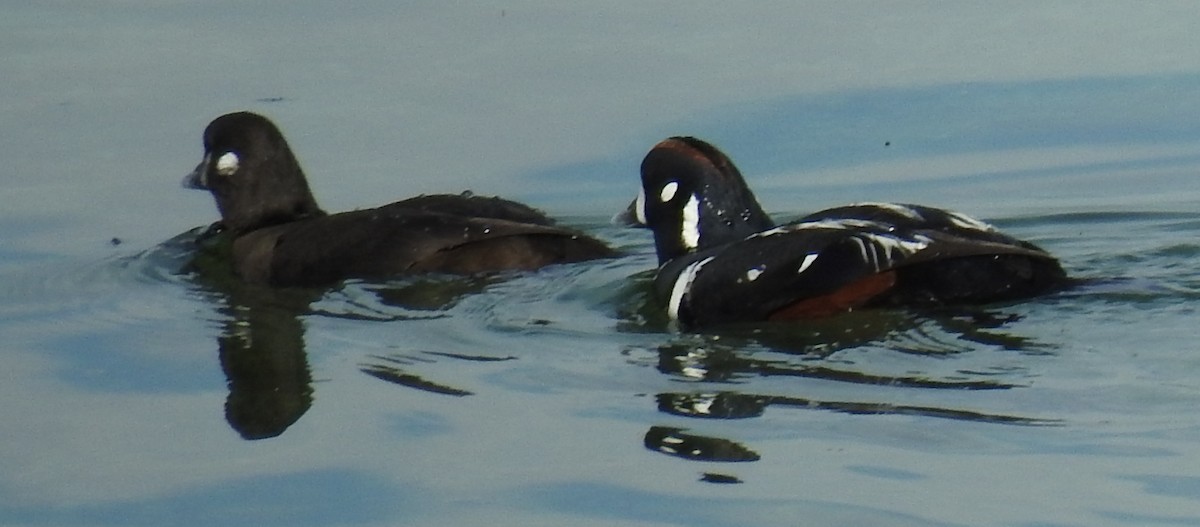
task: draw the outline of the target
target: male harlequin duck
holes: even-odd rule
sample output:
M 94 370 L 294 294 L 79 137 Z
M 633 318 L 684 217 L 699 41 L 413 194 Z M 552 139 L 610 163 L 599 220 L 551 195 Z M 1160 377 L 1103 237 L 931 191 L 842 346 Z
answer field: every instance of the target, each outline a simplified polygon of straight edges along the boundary
M 1003 234 L 994 227 L 959 213 L 912 204 L 862 203 L 820 211 L 789 224 L 776 226 L 762 209 L 730 159 L 709 143 L 690 137 L 672 137 L 653 147 L 641 164 L 642 187 L 632 207 L 637 222 L 652 228 L 660 267 L 655 278 L 655 290 L 666 303 L 669 316 L 691 327 L 734 322 L 803 319 L 874 306 L 969 304 L 1018 299 L 1049 292 L 1065 285 L 1068 278 L 1056 259 L 1033 244 Z
M 378 278 L 420 272 L 440 272 L 462 274 L 513 269 L 527 270 L 549 265 L 611 256 L 615 253 L 602 242 L 573 230 L 552 226 L 553 222 L 532 208 L 508 200 L 461 195 L 421 196 L 372 209 L 327 214 L 317 206 L 298 162 L 278 128 L 270 120 L 251 112 L 225 114 L 210 122 L 203 135 L 204 159 L 184 181 L 186 187 L 210 190 L 222 215 L 221 227 L 233 237 L 231 252 L 234 270 L 246 282 L 278 286 L 324 286 L 349 278 Z

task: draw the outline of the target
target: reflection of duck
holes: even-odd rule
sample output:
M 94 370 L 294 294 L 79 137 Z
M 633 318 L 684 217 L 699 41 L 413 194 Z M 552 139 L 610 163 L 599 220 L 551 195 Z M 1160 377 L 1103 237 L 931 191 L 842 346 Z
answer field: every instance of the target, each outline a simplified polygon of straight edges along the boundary
M 716 392 L 712 393 L 660 393 L 656 398 L 661 412 L 679 416 L 712 419 L 736 419 L 760 417 L 768 406 L 774 406 L 829 411 L 841 413 L 867 415 L 912 415 L 975 422 L 1020 425 L 1052 425 L 1062 423 L 1058 420 L 1033 418 L 927 406 L 902 405 L 873 402 L 825 401 L 794 397 L 770 396 L 732 392 Z
M 690 381 L 717 382 L 739 382 L 752 377 L 805 377 L 857 384 L 964 390 L 1008 389 L 1021 386 L 982 372 L 972 376 L 958 371 L 951 377 L 923 374 L 906 367 L 903 374 L 887 374 L 864 371 L 838 354 L 866 347 L 878 347 L 912 356 L 942 357 L 983 350 L 1039 355 L 1053 352 L 1055 345 L 1036 341 L 1006 328 L 1007 324 L 1021 319 L 1015 314 L 972 306 L 936 310 L 917 316 L 904 310 L 863 310 L 836 317 L 821 318 L 783 325 L 726 327 L 719 335 L 680 335 L 652 350 L 654 367 L 664 374 Z
M 1025 298 L 1063 286 L 1067 278 L 1055 258 L 1034 245 L 998 232 L 994 227 L 959 213 L 917 205 L 858 204 L 821 211 L 777 228 L 757 202 L 731 160 L 713 146 L 695 138 L 674 137 L 657 144 L 642 162 L 642 187 L 633 209 L 638 221 L 652 228 L 660 266 L 654 283 L 670 317 L 694 326 L 724 323 L 812 318 L 869 306 L 969 304 Z
M 985 376 L 979 379 L 972 379 L 959 374 L 952 378 L 934 378 L 920 374 L 890 375 L 860 371 L 839 361 L 814 360 L 817 356 L 800 356 L 799 361 L 789 356 L 775 359 L 760 358 L 734 344 L 737 338 L 722 334 L 721 340 L 701 343 L 679 342 L 664 344 L 657 348 L 655 367 L 662 373 L 682 380 L 723 383 L 741 381 L 751 377 L 786 377 L 809 378 L 864 385 L 879 385 L 897 387 L 966 390 L 990 390 L 1014 388 L 1018 386 Z
M 649 449 L 673 456 L 693 460 L 719 462 L 739 462 L 756 461 L 760 459 L 759 454 L 739 443 L 727 439 L 684 433 L 685 429 L 659 426 L 652 426 L 644 437 L 644 446 Z
M 218 341 L 219 360 L 228 382 L 229 393 L 225 407 L 227 423 L 245 439 L 254 440 L 278 436 L 299 419 L 312 404 L 311 374 L 306 359 L 303 324 L 299 317 L 307 312 L 308 305 L 320 297 L 320 291 L 294 288 L 274 289 L 245 283 L 233 276 L 225 263 L 229 240 L 219 232 L 208 232 L 196 241 L 198 248 L 186 271 L 190 271 L 197 284 L 213 297 L 225 319 Z
M 231 317 L 218 341 L 220 362 L 229 384 L 229 395 L 225 407 L 227 422 L 246 439 L 261 439 L 277 436 L 299 419 L 311 405 L 312 395 L 311 376 L 304 347 L 302 323 L 290 309 L 278 306 L 237 304 L 225 310 Z
M 452 277 L 448 275 L 431 275 L 390 282 L 348 284 L 345 289 L 354 289 L 404 313 L 400 316 L 392 312 L 378 313 L 365 306 L 356 306 L 368 313 L 313 311 L 312 303 L 324 298 L 327 292 L 319 288 L 274 288 L 244 282 L 234 275 L 228 265 L 231 240 L 228 232 L 217 225 L 203 232 L 194 231 L 170 240 L 164 247 L 188 256 L 180 259 L 181 271 L 214 300 L 224 320 L 218 340 L 219 359 L 229 385 L 229 395 L 226 402 L 226 420 L 246 440 L 264 439 L 280 435 L 306 412 L 312 400 L 311 374 L 306 360 L 303 317 L 314 314 L 355 319 L 388 320 L 434 316 L 455 304 L 462 296 L 480 291 L 499 277 L 487 276 Z M 376 357 L 380 363 L 363 366 L 362 372 L 382 379 L 441 393 L 465 395 L 470 392 L 440 386 L 403 371 L 400 358 Z M 452 356 L 466 360 L 494 360 L 486 357 L 481 358 Z M 427 355 L 451 356 L 431 352 Z
M 232 234 L 231 256 L 234 272 L 245 282 L 278 286 L 324 286 L 348 278 L 378 278 L 417 272 L 471 273 L 511 269 L 532 269 L 551 264 L 605 257 L 614 254 L 605 244 L 576 231 L 554 226 L 543 214 L 518 203 L 500 199 L 469 196 L 423 196 L 375 208 L 329 215 L 317 206 L 301 168 L 280 131 L 267 118 L 244 111 L 220 116 L 209 124 L 204 133 L 205 158 L 185 180 L 185 185 L 211 191 L 221 213 L 223 227 Z
M 652 355 L 638 362 L 675 379 L 697 385 L 693 391 L 659 393 L 655 398 L 660 412 L 694 418 L 738 419 L 760 417 L 768 406 L 801 408 L 856 414 L 899 414 L 1001 424 L 1038 425 L 1057 424 L 1059 420 L 981 412 L 949 406 L 900 404 L 888 399 L 880 401 L 825 400 L 788 395 L 731 391 L 730 386 L 751 383 L 752 378 L 785 377 L 904 389 L 971 391 L 1006 390 L 1020 388 L 1020 384 L 1008 382 L 983 368 L 975 373 L 957 369 L 950 375 L 917 372 L 908 366 L 898 367 L 898 373 L 872 372 L 856 366 L 854 362 L 828 356 L 837 350 L 821 348 L 818 353 L 800 353 L 805 339 L 814 337 L 802 331 L 746 332 L 732 331 L 713 336 L 683 335 L 648 352 Z M 935 331 L 927 331 L 914 325 L 883 327 L 848 346 L 852 348 L 878 341 L 894 349 L 891 343 L 919 333 L 922 339 L 917 347 L 897 350 L 906 353 L 937 356 L 968 351 L 962 343 L 969 342 L 1005 351 L 1044 352 L 1049 347 L 998 331 L 985 332 L 952 316 L 950 322 L 940 321 Z M 882 312 L 862 312 L 849 316 L 819 320 L 818 333 L 845 335 L 872 326 L 866 323 L 861 329 L 847 324 L 840 331 L 838 323 Z M 804 329 L 807 324 L 787 325 L 786 329 Z M 995 314 L 996 320 L 1010 320 Z

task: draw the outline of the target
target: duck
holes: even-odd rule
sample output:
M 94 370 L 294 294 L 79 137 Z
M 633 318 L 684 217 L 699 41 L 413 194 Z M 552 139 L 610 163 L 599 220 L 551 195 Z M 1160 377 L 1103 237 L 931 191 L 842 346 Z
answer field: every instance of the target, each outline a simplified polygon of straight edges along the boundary
M 695 137 L 676 136 L 657 143 L 641 163 L 641 187 L 628 215 L 631 223 L 651 229 L 659 265 L 654 278 L 654 289 L 669 319 L 689 327 L 812 319 L 862 309 L 881 307 L 933 307 L 1014 301 L 1049 293 L 1065 286 L 1069 280 L 1059 261 L 1037 245 L 1005 234 L 994 226 L 958 212 L 915 204 L 865 202 L 825 209 L 785 224 L 776 224 L 764 210 L 729 157 L 713 145 Z
M 470 193 L 423 195 L 376 207 L 331 214 L 319 208 L 300 164 L 279 128 L 268 117 L 244 111 L 221 115 L 209 123 L 203 133 L 204 154 L 201 162 L 183 180 L 184 187 L 210 191 L 221 217 L 212 230 L 230 238 L 229 257 L 234 273 L 244 282 L 275 287 L 321 287 L 349 279 L 380 279 L 419 273 L 473 274 L 512 270 L 534 270 L 549 265 L 612 257 L 616 253 L 605 243 L 576 230 L 560 227 L 542 212 L 521 203 L 496 197 L 480 197 Z

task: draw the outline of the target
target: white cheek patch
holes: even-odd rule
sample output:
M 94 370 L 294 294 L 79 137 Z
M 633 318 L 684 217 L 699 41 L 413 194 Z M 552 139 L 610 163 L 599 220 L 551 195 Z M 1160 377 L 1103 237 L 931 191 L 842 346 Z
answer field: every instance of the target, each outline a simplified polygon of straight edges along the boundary
M 641 225 L 649 225 L 646 216 L 645 189 L 641 188 L 638 192 L 636 199 L 635 198 L 634 212 L 637 223 Z
M 233 174 L 238 170 L 239 162 L 238 156 L 232 152 L 228 152 L 218 157 L 216 164 L 216 169 L 217 173 L 223 176 L 229 176 Z
M 678 182 L 672 181 L 664 185 L 660 192 L 660 201 L 665 203 L 671 200 L 675 195 L 678 189 Z
M 699 199 L 693 194 L 685 204 L 682 210 L 681 240 L 685 247 L 692 249 L 697 248 L 700 239 L 699 224 Z

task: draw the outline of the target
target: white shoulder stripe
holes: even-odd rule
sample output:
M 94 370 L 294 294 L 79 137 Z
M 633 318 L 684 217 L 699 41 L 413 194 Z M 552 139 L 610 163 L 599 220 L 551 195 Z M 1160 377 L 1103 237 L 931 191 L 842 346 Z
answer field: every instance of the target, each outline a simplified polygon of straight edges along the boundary
M 667 309 L 667 312 L 670 319 L 677 320 L 680 306 L 685 296 L 689 291 L 692 284 L 697 274 L 703 266 L 714 259 L 714 257 L 709 257 L 690 264 L 680 273 L 673 285 Z

